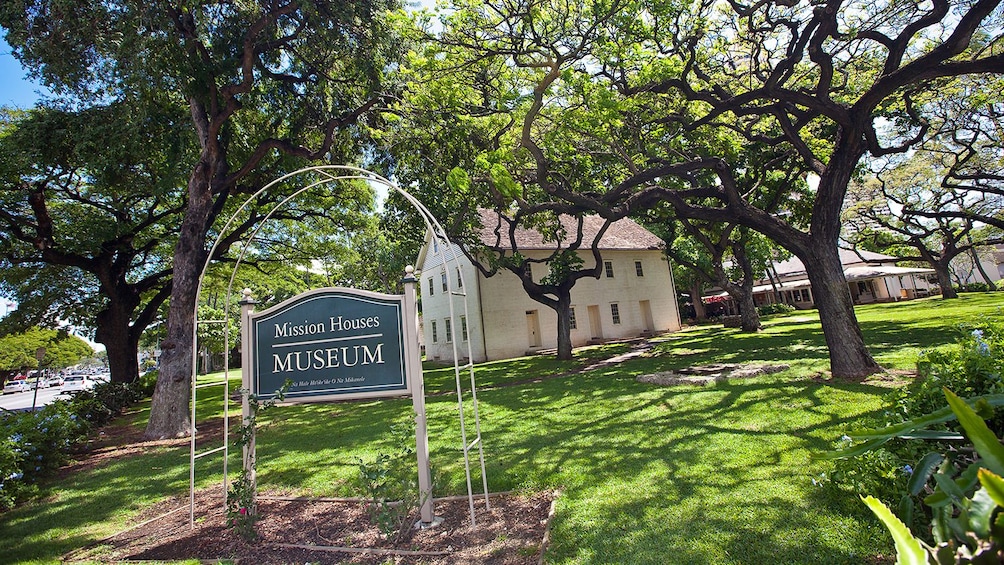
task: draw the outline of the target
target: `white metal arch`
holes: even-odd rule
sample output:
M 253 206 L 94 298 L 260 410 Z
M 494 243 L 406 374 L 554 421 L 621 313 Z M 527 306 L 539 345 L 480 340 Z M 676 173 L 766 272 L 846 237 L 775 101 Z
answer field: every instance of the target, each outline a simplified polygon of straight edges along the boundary
M 317 186 L 345 181 L 361 180 L 382 185 L 402 196 L 418 211 L 432 237 L 444 245 L 444 265 L 458 261 L 457 247 L 451 243 L 443 227 L 425 205 L 412 195 L 391 181 L 371 171 L 348 165 L 322 165 L 304 168 L 285 175 L 269 183 L 250 196 L 230 217 L 217 236 L 200 273 L 197 294 L 192 348 L 190 468 L 190 523 L 194 528 L 195 486 L 195 463 L 197 459 L 219 452 L 223 452 L 223 494 L 225 503 L 228 488 L 229 430 L 230 325 L 229 321 L 236 275 L 250 245 L 261 228 L 277 212 L 306 191 Z M 244 241 L 232 271 L 225 295 L 223 320 L 199 320 L 198 306 L 201 302 L 203 281 L 213 257 L 240 214 L 260 196 L 272 188 L 293 178 L 310 173 L 318 174 L 319 178 L 300 188 L 273 206 Z M 453 348 L 455 381 L 471 523 L 475 525 L 474 497 L 471 478 L 469 451 L 474 447 L 478 448 L 483 490 L 486 508 L 490 508 L 473 362 L 470 341 L 467 345 L 467 364 L 459 365 L 458 347 L 454 339 Z M 222 384 L 224 388 L 223 403 L 224 446 L 197 452 L 196 402 L 198 389 Z M 224 371 L 222 382 L 216 381 L 197 383 L 198 359 L 197 343 L 199 324 L 224 324 Z M 464 370 L 469 376 L 475 439 L 468 443 L 464 410 L 464 397 L 461 376 Z M 462 298 L 463 315 L 469 319 L 466 292 L 451 290 L 448 302 L 451 321 L 457 319 L 455 300 Z M 457 269 L 461 289 L 468 288 L 464 283 L 462 269 Z M 450 269 L 446 269 L 448 288 L 453 288 Z

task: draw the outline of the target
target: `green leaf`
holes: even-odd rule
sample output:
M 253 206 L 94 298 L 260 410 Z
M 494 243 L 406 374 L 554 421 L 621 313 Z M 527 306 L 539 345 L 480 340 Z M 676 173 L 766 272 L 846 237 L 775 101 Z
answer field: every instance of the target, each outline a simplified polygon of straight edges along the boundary
M 455 167 L 448 173 L 446 181 L 447 185 L 454 191 L 461 194 L 469 194 L 471 187 L 471 179 L 467 172 L 463 169 L 459 167 Z
M 503 165 L 499 164 L 492 164 L 489 170 L 489 175 L 497 190 L 503 195 L 513 199 L 518 198 L 521 194 L 521 189 L 514 179 Z
M 949 404 L 976 450 L 983 460 L 985 466 L 998 475 L 1004 475 L 1004 448 L 996 436 L 990 430 L 982 418 L 963 400 L 946 388 L 944 392 Z
M 897 553 L 897 565 L 924 565 L 928 564 L 927 553 L 919 540 L 915 538 L 905 524 L 898 518 L 879 500 L 869 495 L 861 499 L 883 523 L 890 532 L 893 538 Z
M 998 507 L 996 503 L 985 489 L 980 489 L 974 495 L 969 503 L 969 522 L 968 527 L 981 539 L 985 539 L 989 537 L 990 533 L 992 516 L 994 512 Z
M 816 459 L 833 459 L 850 458 L 855 457 L 872 450 L 886 443 L 895 436 L 888 437 L 880 437 L 854 446 L 846 449 L 838 450 L 816 454 L 811 456 Z
M 934 508 L 932 512 L 933 515 L 931 524 L 932 532 L 936 544 L 941 544 L 951 540 L 951 530 L 948 524 L 952 517 L 953 509 L 949 506 L 946 506 L 938 508 Z
M 964 440 L 965 436 L 956 432 L 937 430 L 918 430 L 907 434 L 902 434 L 896 437 L 906 440 L 926 440 L 949 441 L 955 441 Z
M 980 483 L 984 488 L 988 494 L 998 506 L 1004 506 L 1004 478 L 987 469 L 980 469 L 978 472 L 978 478 Z
M 949 406 L 928 414 L 895 425 L 877 429 L 856 430 L 847 434 L 855 440 L 868 440 L 886 437 L 899 437 L 934 424 L 946 422 L 957 419 L 956 415 Z M 1004 406 L 1004 394 L 995 394 L 971 398 L 964 401 L 968 405 L 972 405 L 984 400 L 989 406 L 998 407 Z
M 924 487 L 931 476 L 944 459 L 940 453 L 932 452 L 926 455 L 917 465 L 908 483 L 908 492 L 913 496 L 917 496 Z
M 965 492 L 963 490 L 949 475 L 942 473 L 936 473 L 934 477 L 939 489 L 947 494 L 954 502 L 959 503 L 966 498 Z

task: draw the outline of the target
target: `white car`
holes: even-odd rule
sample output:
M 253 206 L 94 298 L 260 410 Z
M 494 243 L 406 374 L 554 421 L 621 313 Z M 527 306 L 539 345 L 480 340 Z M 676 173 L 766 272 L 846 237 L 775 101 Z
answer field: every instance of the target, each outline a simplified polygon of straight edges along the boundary
M 64 382 L 61 386 L 61 392 L 81 391 L 89 389 L 93 387 L 94 383 L 84 375 L 69 375 L 64 378 Z
M 26 392 L 31 390 L 31 386 L 26 379 L 10 380 L 4 385 L 3 392 L 5 394 L 9 394 L 19 392 Z

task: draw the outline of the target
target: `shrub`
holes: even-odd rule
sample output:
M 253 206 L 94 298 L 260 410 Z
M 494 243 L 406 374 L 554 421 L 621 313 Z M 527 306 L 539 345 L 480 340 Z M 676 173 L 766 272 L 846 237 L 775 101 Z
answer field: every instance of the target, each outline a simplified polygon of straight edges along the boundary
M 57 400 L 35 412 L 8 412 L 0 416 L 0 512 L 10 509 L 17 503 L 37 494 L 39 481 L 50 475 L 66 462 L 72 446 L 86 439 L 87 432 L 94 427 L 104 425 L 130 405 L 143 397 L 145 382 L 129 383 L 100 383 L 90 390 L 79 391 L 68 400 Z
M 159 370 L 151 370 L 139 375 L 137 379 L 132 385 L 135 390 L 140 396 L 140 398 L 146 398 L 152 396 L 156 386 L 156 382 L 159 374 Z
M 767 304 L 757 307 L 758 312 L 761 316 L 765 316 L 773 314 L 784 314 L 793 312 L 797 309 L 789 304 L 779 303 L 775 303 L 771 304 Z
M 66 462 L 70 446 L 86 437 L 89 425 L 70 410 L 68 403 L 64 401 L 56 401 L 35 412 L 6 413 L 0 422 L 4 432 L 0 442 L 0 510 L 7 510 L 17 502 L 34 495 L 39 480 L 53 472 Z
M 942 475 L 957 475 L 972 464 L 972 450 L 958 447 L 957 440 L 947 440 L 952 436 L 959 438 L 960 424 L 951 418 L 927 422 L 923 433 L 903 437 L 892 433 L 877 440 L 871 431 L 848 432 L 849 436 L 870 438 L 862 444 L 851 446 L 852 439 L 846 435 L 838 447 L 845 452 L 835 462 L 833 471 L 824 482 L 843 491 L 870 495 L 896 510 L 899 519 L 916 531 L 926 531 L 937 511 L 928 504 L 920 504 L 932 491 L 932 466 L 940 466 Z M 959 391 L 961 396 L 970 398 L 1004 394 L 1004 324 L 984 320 L 974 324 L 960 325 L 961 336 L 956 343 L 923 352 L 918 359 L 918 379 L 911 386 L 889 393 L 891 409 L 879 417 L 862 423 L 864 427 L 898 429 L 928 414 L 947 411 L 945 390 Z M 1004 414 L 983 410 L 989 428 L 999 436 L 1004 432 Z M 929 438 L 928 442 L 911 441 L 920 437 Z M 935 536 L 926 538 L 930 542 L 936 542 Z
M 896 516 L 880 501 L 869 496 L 861 498 L 888 528 L 894 539 L 898 555 L 897 563 L 934 563 L 941 564 L 1004 563 L 1004 530 L 1001 526 L 1001 512 L 1004 500 L 1004 447 L 983 420 L 981 413 L 992 413 L 992 406 L 1004 406 L 1004 395 L 985 396 L 978 400 L 964 401 L 946 388 L 943 392 L 951 410 L 943 410 L 911 420 L 893 428 L 867 432 L 873 438 L 892 436 L 918 438 L 932 424 L 949 419 L 958 421 L 969 441 L 964 447 L 946 455 L 935 451 L 926 456 L 911 480 L 911 495 L 921 497 L 930 521 L 930 544 L 915 536 L 901 516 Z M 959 452 L 966 452 L 965 458 L 955 457 Z
M 373 461 L 357 460 L 359 475 L 357 487 L 362 497 L 369 499 L 367 507 L 372 520 L 386 537 L 400 542 L 410 530 L 411 523 L 410 518 L 415 515 L 425 501 L 421 495 L 417 479 L 415 452 L 415 422 L 410 418 L 390 426 L 390 433 L 395 451 L 391 454 L 380 452 Z
M 918 360 L 917 367 L 919 379 L 911 386 L 891 394 L 901 421 L 932 412 L 945 406 L 943 389 L 947 388 L 965 398 L 1004 392 L 1004 323 L 983 321 L 976 324 L 959 326 L 963 336 L 954 344 L 922 352 Z M 991 420 L 990 427 L 999 435 L 1004 434 L 1004 415 L 998 415 Z
M 985 282 L 971 282 L 954 286 L 956 292 L 986 292 L 996 290 Z

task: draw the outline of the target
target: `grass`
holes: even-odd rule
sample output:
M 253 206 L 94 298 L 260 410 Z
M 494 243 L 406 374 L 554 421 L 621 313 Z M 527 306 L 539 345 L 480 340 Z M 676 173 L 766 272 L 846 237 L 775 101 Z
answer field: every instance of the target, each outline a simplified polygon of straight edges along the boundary
M 752 336 L 718 326 L 693 327 L 658 340 L 650 355 L 574 374 L 593 362 L 628 350 L 623 344 L 586 348 L 570 363 L 539 356 L 479 365 L 476 370 L 490 490 L 561 488 L 547 562 L 559 564 L 638 563 L 857 563 L 893 550 L 885 531 L 857 501 L 834 500 L 811 482 L 830 465 L 810 457 L 826 449 L 857 419 L 883 411 L 884 386 L 824 380 L 828 360 L 815 312 L 798 312 L 765 321 L 765 330 Z M 144 517 L 144 510 L 165 496 L 187 494 L 188 448 L 151 448 L 140 456 L 121 459 L 106 467 L 62 477 L 51 485 L 48 497 L 0 516 L 0 563 L 52 563 L 73 549 L 99 540 Z M 389 426 L 411 414 L 410 400 L 391 400 L 278 407 L 265 413 L 258 443 L 259 481 L 263 488 L 317 496 L 350 496 L 358 462 L 391 450 Z M 911 369 L 919 350 L 951 342 L 961 333 L 957 326 L 985 314 L 1003 318 L 1004 294 L 968 294 L 952 302 L 938 298 L 860 307 L 857 312 L 864 336 L 878 362 L 891 369 Z M 451 367 L 426 370 L 432 461 L 440 496 L 466 492 Z M 792 366 L 784 372 L 707 387 L 659 387 L 637 383 L 635 376 L 704 362 L 783 362 Z M 219 460 L 199 465 L 200 486 L 220 481 Z M 208 418 L 218 400 L 211 389 L 200 389 L 199 415 Z M 146 407 L 141 407 L 124 424 L 145 425 Z

